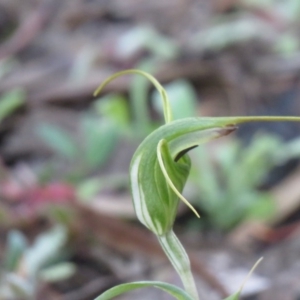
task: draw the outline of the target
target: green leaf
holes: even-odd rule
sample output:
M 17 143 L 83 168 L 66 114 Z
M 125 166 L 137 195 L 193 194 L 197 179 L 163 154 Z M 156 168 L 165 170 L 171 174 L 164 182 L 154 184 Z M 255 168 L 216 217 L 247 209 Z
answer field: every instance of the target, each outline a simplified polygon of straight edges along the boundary
M 258 265 L 262 260 L 264 258 L 260 258 L 254 265 L 248 274 L 238 291 L 232 295 L 224 299 L 225 300 L 239 300 L 240 295 L 244 286 Z
M 294 54 L 298 52 L 299 48 L 299 41 L 297 35 L 291 32 L 288 32 L 280 36 L 278 40 L 277 38 L 275 45 L 274 46 L 275 51 L 278 53 L 288 57 L 288 56 L 292 56 Z
M 194 150 L 194 154 L 195 153 L 191 172 L 192 178 L 191 178 L 196 186 L 200 188 L 202 201 L 198 201 L 197 203 L 200 207 L 206 211 L 210 211 L 214 209 L 218 205 L 220 201 L 224 196 L 224 191 L 216 175 L 216 171 L 211 161 L 211 158 L 209 154 L 209 150 L 201 146 Z
M 199 33 L 194 39 L 190 45 L 195 49 L 216 50 L 218 51 L 227 47 L 233 45 L 248 41 L 261 35 L 262 30 L 266 30 L 267 28 L 265 24 L 255 21 L 255 19 L 248 18 L 232 19 L 226 18 L 222 18 L 221 22 L 218 23 Z
M 27 278 L 24 278 L 21 274 L 19 275 L 15 273 L 7 273 L 0 279 L 4 279 L 0 282 L 1 283 L 0 290 L 0 299 L 26 299 L 26 300 L 30 299 L 34 299 L 35 290 L 36 284 L 36 282 L 27 280 Z
M 12 113 L 18 108 L 24 104 L 25 94 L 23 90 L 19 89 L 15 89 L 8 92 L 1 96 L 0 101 L 0 122 L 5 118 L 9 116 Z
M 84 157 L 86 162 L 89 167 L 98 167 L 105 163 L 115 147 L 119 134 L 118 128 L 114 123 L 107 119 L 101 120 L 90 118 L 85 118 L 82 123 L 82 132 L 84 137 L 85 157 Z
M 21 232 L 14 230 L 13 230 L 9 232 L 8 236 L 7 245 L 5 253 L 4 264 L 6 269 L 10 271 L 13 271 L 17 269 L 19 263 L 22 256 L 24 252 L 27 247 L 27 241 L 25 237 Z
M 63 262 L 47 268 L 46 268 L 40 272 L 40 276 L 44 281 L 51 282 L 56 282 L 60 281 L 65 280 L 73 276 L 76 271 L 76 267 L 74 263 Z
M 94 108 L 99 115 L 104 116 L 114 121 L 117 125 L 122 126 L 126 126 L 128 127 L 130 123 L 130 115 L 126 98 L 124 96 L 117 94 L 111 94 L 97 100 L 94 104 Z
M 225 300 L 239 300 L 240 292 L 238 292 L 224 299 Z
M 284 164 L 291 159 L 300 157 L 300 138 L 297 138 L 287 143 L 285 143 L 275 152 L 275 156 L 274 158 L 278 165 L 282 165 Z
M 195 300 L 183 290 L 181 289 L 176 286 L 166 283 L 155 281 L 141 281 L 139 282 L 135 282 L 122 284 L 114 287 L 108 290 L 101 295 L 96 298 L 95 300 L 106 300 L 111 299 L 115 297 L 124 293 L 132 291 L 140 288 L 147 287 L 152 287 L 160 289 L 168 293 L 178 300 Z
M 103 182 L 98 178 L 90 178 L 92 179 L 87 179 L 77 185 L 76 191 L 76 195 L 79 200 L 83 201 L 87 201 L 93 197 L 100 191 L 103 186 Z
M 279 137 L 264 134 L 264 135 L 259 134 L 255 136 L 251 144 L 245 149 L 240 148 L 238 158 L 240 169 L 239 171 L 241 174 L 242 170 L 247 170 L 247 177 L 244 178 L 244 184 L 251 188 L 255 187 L 261 184 L 274 165 L 275 163 L 275 155 L 276 151 L 282 147 L 282 144 L 278 138 Z
M 276 212 L 276 206 L 274 200 L 274 199 L 271 194 L 260 192 L 262 193 L 257 193 L 253 192 L 253 197 L 255 197 L 252 207 L 249 209 L 248 216 L 252 219 L 258 219 L 266 221 L 267 220 L 271 218 Z
M 75 158 L 78 153 L 77 148 L 78 150 L 78 147 L 74 141 L 70 136 L 70 134 L 66 132 L 61 128 L 57 126 L 48 124 L 45 124 L 40 126 L 37 130 L 38 135 L 48 144 L 48 146 L 52 148 L 56 153 L 69 159 L 71 159 Z
M 166 91 L 169 96 L 171 106 L 173 113 L 174 119 L 179 119 L 198 115 L 197 114 L 197 96 L 192 86 L 187 81 L 183 80 L 177 80 L 165 86 Z M 154 103 L 155 107 L 159 112 L 163 114 L 163 109 L 160 98 L 158 92 L 155 92 L 154 97 Z
M 16 67 L 17 67 L 17 63 L 16 59 L 15 59 L 11 57 L 6 57 L 8 58 L 1 59 L 0 62 L 0 80 L 6 76 L 8 74 Z
M 35 239 L 34 244 L 30 248 L 26 250 L 24 258 L 25 264 L 27 268 L 27 271 L 30 276 L 36 276 L 39 271 L 52 260 L 56 257 L 63 247 L 67 241 L 67 231 L 65 227 L 61 226 L 57 226 L 49 231 L 41 234 Z
M 140 26 L 136 27 L 124 34 L 122 36 L 119 40 L 118 45 L 118 55 L 125 57 L 130 57 L 141 50 L 146 49 L 155 57 L 161 58 L 165 60 L 168 59 L 173 59 L 177 57 L 179 53 L 179 48 L 177 44 L 171 39 L 167 37 L 162 35 L 158 32 L 152 27 L 145 25 Z

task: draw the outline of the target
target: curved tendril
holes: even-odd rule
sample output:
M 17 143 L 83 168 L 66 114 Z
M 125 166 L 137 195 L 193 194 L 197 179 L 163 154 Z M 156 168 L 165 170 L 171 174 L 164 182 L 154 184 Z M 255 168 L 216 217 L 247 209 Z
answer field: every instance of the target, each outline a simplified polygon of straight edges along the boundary
M 158 91 L 162 99 L 163 103 L 163 107 L 165 122 L 167 123 L 171 122 L 173 118 L 172 116 L 172 112 L 169 99 L 165 89 L 163 87 L 153 76 L 143 71 L 136 69 L 128 69 L 130 70 L 121 71 L 116 73 L 109 77 L 100 85 L 98 87 L 94 93 L 93 95 L 96 96 L 100 93 L 103 88 L 113 80 L 120 76 L 128 74 L 138 74 L 143 76 L 150 80 L 151 82 L 155 87 Z
M 171 180 L 164 165 L 163 159 L 161 153 L 162 144 L 164 143 L 164 140 L 160 140 L 157 146 L 157 154 L 158 162 L 160 166 L 162 172 L 166 180 L 170 187 L 177 196 L 193 211 L 198 218 L 200 218 L 200 216 L 196 210 L 188 201 L 177 189 Z

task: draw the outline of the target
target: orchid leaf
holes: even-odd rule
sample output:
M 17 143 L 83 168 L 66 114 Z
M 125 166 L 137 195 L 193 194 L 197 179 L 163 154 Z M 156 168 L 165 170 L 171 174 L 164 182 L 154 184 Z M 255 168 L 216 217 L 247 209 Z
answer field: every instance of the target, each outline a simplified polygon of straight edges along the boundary
M 241 286 L 237 292 L 230 296 L 224 299 L 225 300 L 239 300 L 240 298 L 240 296 L 244 286 L 247 282 L 250 277 L 258 265 L 262 260 L 264 258 L 260 258 L 254 265 L 250 271 L 249 272 L 247 276 L 244 280 Z
M 240 292 L 237 292 L 232 295 L 224 299 L 225 300 L 239 300 L 240 298 Z
M 145 287 L 152 287 L 160 289 L 166 292 L 174 297 L 175 299 L 180 300 L 194 300 L 189 294 L 176 286 L 167 283 L 155 281 L 142 281 L 138 282 L 134 282 L 122 284 L 114 287 L 108 290 L 94 300 L 108 300 L 127 292 L 128 292 Z
M 25 104 L 25 92 L 21 89 L 13 89 L 0 97 L 0 122 L 11 114 L 17 109 Z

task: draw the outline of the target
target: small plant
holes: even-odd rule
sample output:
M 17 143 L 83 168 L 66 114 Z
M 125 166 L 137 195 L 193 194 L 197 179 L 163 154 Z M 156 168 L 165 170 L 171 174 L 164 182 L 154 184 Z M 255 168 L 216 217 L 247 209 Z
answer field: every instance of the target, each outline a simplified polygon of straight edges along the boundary
M 110 107 L 103 107 L 102 118 L 99 117 L 99 107 L 93 111 L 81 117 L 78 130 L 82 141 L 79 141 L 68 132 L 62 128 L 53 124 L 43 124 L 39 127 L 37 132 L 40 137 L 53 151 L 61 161 L 66 161 L 70 167 L 70 172 L 66 175 L 71 180 L 76 182 L 95 170 L 95 168 L 100 168 L 106 163 L 115 147 L 120 135 L 124 129 L 123 119 L 126 117 L 122 115 L 122 105 L 125 100 L 115 96 L 111 99 Z M 121 111 L 110 112 L 114 107 L 112 106 L 117 106 Z M 107 103 L 103 101 L 102 105 Z
M 271 117 L 267 116 L 255 117 L 185 118 L 173 121 L 172 113 L 167 93 L 157 80 L 149 74 L 139 70 L 125 70 L 111 76 L 99 86 L 94 95 L 98 94 L 105 85 L 119 76 L 127 74 L 138 74 L 144 76 L 150 80 L 158 91 L 163 101 L 164 116 L 166 124 L 160 127 L 147 136 L 138 148 L 133 156 L 130 167 L 130 178 L 133 203 L 138 219 L 143 224 L 156 235 L 164 251 L 183 282 L 184 290 L 172 285 L 161 282 L 137 282 L 127 283 L 114 287 L 100 295 L 96 300 L 106 300 L 135 289 L 148 286 L 159 288 L 169 293 L 177 299 L 186 300 L 199 300 L 198 293 L 191 269 L 189 259 L 183 247 L 173 231 L 173 227 L 180 199 L 199 217 L 198 213 L 188 201 L 181 194 L 190 172 L 191 162 L 187 152 L 201 144 L 230 133 L 237 129 L 236 124 L 257 121 L 300 121 L 300 117 Z M 239 299 L 241 288 L 238 292 L 226 299 L 231 300 Z
M 62 248 L 65 244 L 67 240 L 67 232 L 64 226 L 58 226 L 47 232 L 38 235 L 32 245 L 29 244 L 26 238 L 21 232 L 13 230 L 9 232 L 7 241 L 5 255 L 0 270 L 0 299 L 35 299 L 39 286 L 39 281 L 50 282 L 54 282 L 68 278 L 74 274 L 75 270 L 75 266 L 70 263 L 61 261 L 62 257 Z
M 208 223 L 216 228 L 223 230 L 229 230 L 245 219 L 266 219 L 273 216 L 276 209 L 273 197 L 268 191 L 258 189 L 266 180 L 272 169 L 285 163 L 290 159 L 298 157 L 300 151 L 299 140 L 284 143 L 278 137 L 267 134 L 260 134 L 255 136 L 251 143 L 245 148 L 240 141 L 236 139 L 229 140 L 225 145 L 216 149 L 213 161 L 208 149 L 203 147 L 196 150 L 193 156 L 194 162 L 193 168 L 191 172 L 191 179 L 195 192 L 195 205 L 205 212 Z

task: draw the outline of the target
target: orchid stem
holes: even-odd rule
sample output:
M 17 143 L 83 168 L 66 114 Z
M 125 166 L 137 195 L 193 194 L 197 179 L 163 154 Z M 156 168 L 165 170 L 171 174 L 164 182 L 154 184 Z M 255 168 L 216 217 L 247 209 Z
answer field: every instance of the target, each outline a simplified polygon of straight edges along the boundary
M 174 230 L 170 230 L 169 232 L 161 236 L 158 236 L 158 239 L 165 253 L 182 280 L 183 285 L 187 293 L 189 293 L 191 297 L 195 300 L 199 300 L 199 298 L 195 282 L 192 273 L 189 259 L 187 254 L 181 243 L 173 231 Z

